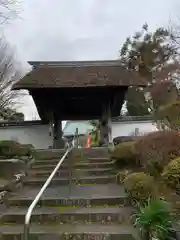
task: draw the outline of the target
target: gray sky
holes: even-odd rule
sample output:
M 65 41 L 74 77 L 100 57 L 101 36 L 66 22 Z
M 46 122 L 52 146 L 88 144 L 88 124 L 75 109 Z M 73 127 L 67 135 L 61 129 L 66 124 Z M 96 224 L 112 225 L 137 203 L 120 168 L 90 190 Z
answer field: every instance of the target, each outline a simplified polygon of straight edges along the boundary
M 136 31 L 140 30 L 143 23 L 148 22 L 150 29 L 154 29 L 159 26 L 166 26 L 172 14 L 176 11 L 178 0 L 153 0 L 149 1 L 145 0 L 60 0 L 24 0 L 22 7 L 21 19 L 15 21 L 5 29 L 6 34 L 10 42 L 15 46 L 20 58 L 24 61 L 35 60 L 57 60 L 61 61 L 72 60 L 101 60 L 116 59 L 119 55 L 120 48 L 127 36 L 131 35 Z M 26 119 L 30 119 L 36 115 L 36 111 L 31 97 L 25 99 L 25 103 L 21 108 L 26 115 Z

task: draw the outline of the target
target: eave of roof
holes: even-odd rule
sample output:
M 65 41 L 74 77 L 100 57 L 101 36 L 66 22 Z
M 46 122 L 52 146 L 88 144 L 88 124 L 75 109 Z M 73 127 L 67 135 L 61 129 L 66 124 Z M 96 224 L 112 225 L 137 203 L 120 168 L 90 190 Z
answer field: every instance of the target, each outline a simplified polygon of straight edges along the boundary
M 113 86 L 146 86 L 145 82 L 135 73 L 126 69 L 122 66 L 118 60 L 112 61 L 85 61 L 63 62 L 28 62 L 34 69 L 12 87 L 15 90 L 21 89 L 44 88 L 59 88 L 68 87 L 66 88 L 75 87 L 80 87 Z

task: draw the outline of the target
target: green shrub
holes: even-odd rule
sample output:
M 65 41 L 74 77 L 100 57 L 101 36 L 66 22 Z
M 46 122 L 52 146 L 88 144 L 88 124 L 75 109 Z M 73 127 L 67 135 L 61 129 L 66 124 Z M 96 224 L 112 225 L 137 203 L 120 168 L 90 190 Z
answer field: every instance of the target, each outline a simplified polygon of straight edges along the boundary
M 134 141 L 130 141 L 132 142 L 124 142 L 117 145 L 114 149 L 111 154 L 111 158 L 116 160 L 116 161 L 119 166 L 124 165 L 136 165 L 136 157 L 134 151 Z
M 140 173 L 132 173 L 128 175 L 127 176 L 124 180 L 124 186 L 125 190 L 128 194 L 133 204 L 133 201 L 138 202 L 141 204 L 145 202 L 150 198 L 156 198 L 158 192 L 156 186 L 157 185 L 153 177 L 143 172 L 138 172 Z
M 20 147 L 20 144 L 18 142 L 12 141 L 8 141 L 9 140 L 5 141 L 0 141 L 0 156 L 9 157 L 11 157 L 16 156 L 18 151 Z
M 142 239 L 157 239 L 162 240 L 166 239 L 166 240 L 170 239 L 173 240 L 172 232 L 174 223 L 174 220 L 171 214 L 171 207 L 169 203 L 164 201 L 165 200 L 150 200 L 146 206 L 140 208 L 140 212 L 136 215 L 136 219 L 134 225 L 134 226 L 139 228 L 141 233 Z
M 168 186 L 174 189 L 180 189 L 180 157 L 178 158 L 177 158 L 173 160 L 166 166 L 165 167 L 161 176 L 162 176 L 163 179 Z
M 35 150 L 33 145 L 31 144 L 23 144 L 22 143 L 20 152 L 21 156 L 32 156 L 34 154 Z
M 34 149 L 34 146 L 31 144 L 21 144 L 21 146 L 26 147 L 32 149 Z
M 31 148 L 28 146 L 22 145 L 19 143 L 14 141 L 10 141 L 6 140 L 8 141 L 0 141 L 0 156 L 8 158 L 14 157 L 29 156 L 31 155 Z
M 155 176 L 162 172 L 163 168 L 173 159 L 179 156 L 180 156 L 180 134 L 176 132 L 172 131 L 158 131 L 149 134 L 140 138 L 140 139 L 135 142 L 134 146 L 134 150 L 140 165 L 143 166 L 146 171 Z
M 17 152 L 17 156 L 20 157 L 25 156 L 29 156 L 27 157 L 31 156 L 32 150 L 32 149 L 28 147 L 20 146 L 20 147 Z

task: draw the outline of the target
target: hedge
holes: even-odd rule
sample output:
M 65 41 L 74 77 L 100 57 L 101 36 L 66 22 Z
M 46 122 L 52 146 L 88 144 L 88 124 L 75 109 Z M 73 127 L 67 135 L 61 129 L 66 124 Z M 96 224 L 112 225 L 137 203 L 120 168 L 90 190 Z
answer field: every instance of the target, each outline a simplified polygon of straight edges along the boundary
M 30 156 L 32 152 L 32 146 L 26 145 L 21 145 L 20 143 L 13 141 L 7 140 L 5 141 L 0 141 L 0 155 L 1 157 L 10 158 L 15 157 Z
M 158 196 L 158 192 L 157 185 L 154 178 L 151 176 L 143 172 L 140 172 L 136 173 L 130 173 L 124 180 L 124 187 L 129 196 L 132 201 L 136 201 L 141 204 L 146 202 L 147 200 L 151 198 L 154 199 Z
M 140 138 L 140 139 L 135 142 L 134 146 L 134 150 L 137 157 L 137 159 L 139 163 L 145 170 L 153 175 L 156 175 L 162 172 L 163 168 L 173 159 L 180 156 L 180 135 L 178 132 L 172 131 L 158 131 L 149 134 Z
M 164 169 L 162 175 L 162 177 L 166 184 L 170 187 L 177 190 L 180 190 L 180 157 L 178 158 L 177 158 L 171 161 Z
M 124 142 L 117 145 L 114 149 L 111 154 L 111 158 L 116 160 L 116 161 L 119 166 L 124 165 L 128 165 L 132 166 L 136 165 L 136 156 L 134 152 L 134 141 L 130 141 L 132 142 Z

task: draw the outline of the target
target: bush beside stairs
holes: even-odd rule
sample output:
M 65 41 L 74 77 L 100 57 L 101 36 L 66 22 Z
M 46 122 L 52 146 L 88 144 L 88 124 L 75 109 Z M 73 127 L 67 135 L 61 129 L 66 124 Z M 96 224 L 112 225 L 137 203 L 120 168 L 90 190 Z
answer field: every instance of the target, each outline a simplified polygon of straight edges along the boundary
M 113 161 L 108 159 L 108 148 L 96 148 L 94 149 L 78 149 L 70 154 L 61 167 L 50 185 L 39 202 L 32 215 L 30 227 L 30 240 L 56 239 L 65 240 L 97 239 L 100 240 L 126 240 L 137 239 L 138 235 L 136 231 L 132 226 L 130 216 L 134 213 L 134 209 L 128 206 L 127 196 L 122 186 L 116 184 L 116 173 Z M 18 240 L 22 239 L 23 228 L 25 215 L 29 206 L 45 181 L 64 153 L 64 151 L 45 150 L 37 152 L 35 161 L 29 170 L 28 175 L 24 181 L 23 188 L 12 194 L 6 199 L 4 208 L 1 212 L 0 223 L 0 239 L 5 240 Z M 70 190 L 68 184 L 69 170 L 68 165 L 71 161 L 71 168 L 72 186 Z

